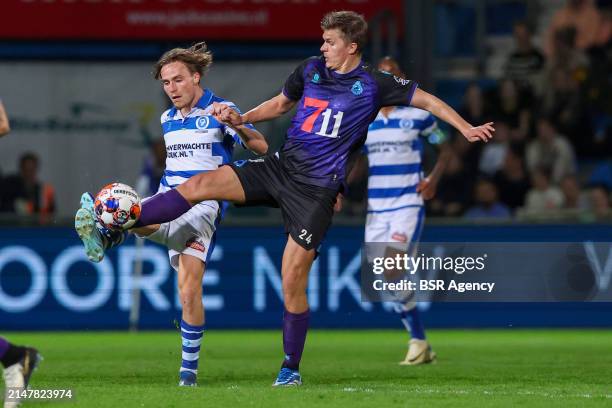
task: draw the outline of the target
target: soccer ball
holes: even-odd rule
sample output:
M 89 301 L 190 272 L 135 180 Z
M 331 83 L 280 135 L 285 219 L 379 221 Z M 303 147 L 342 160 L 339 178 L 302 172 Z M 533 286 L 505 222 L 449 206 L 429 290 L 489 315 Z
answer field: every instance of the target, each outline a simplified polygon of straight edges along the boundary
M 96 196 L 94 202 L 94 210 L 96 217 L 100 224 L 106 228 L 113 230 L 126 230 L 133 226 L 140 217 L 141 209 L 141 204 L 139 196 L 133 188 L 125 184 L 119 183 L 112 183 L 103 187 Z

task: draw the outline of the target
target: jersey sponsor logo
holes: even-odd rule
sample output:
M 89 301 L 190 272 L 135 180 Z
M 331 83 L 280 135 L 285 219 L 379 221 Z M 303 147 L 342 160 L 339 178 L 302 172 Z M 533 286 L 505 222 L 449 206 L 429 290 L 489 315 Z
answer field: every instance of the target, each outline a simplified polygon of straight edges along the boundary
M 311 82 L 316 84 L 320 82 L 320 77 L 319 73 L 314 73 L 313 77 L 311 81 Z
M 394 75 L 394 77 L 395 81 L 401 84 L 401 85 L 405 85 L 409 84 L 410 81 L 406 79 L 401 78 Z
M 203 243 L 195 238 L 191 238 L 186 242 L 185 247 L 190 248 L 201 252 L 205 252 L 205 247 Z
M 412 129 L 414 126 L 414 121 L 410 119 L 401 119 L 399 123 L 400 128 L 404 129 L 404 130 L 408 129 Z
M 406 243 L 408 239 L 406 234 L 397 232 L 394 232 L 391 237 L 394 241 L 397 241 L 402 243 Z
M 351 92 L 355 95 L 358 96 L 362 94 L 363 92 L 363 87 L 360 81 L 358 79 L 353 85 L 351 88 Z
M 209 117 L 205 116 L 201 116 L 203 117 L 199 117 L 196 122 L 196 127 L 199 129 L 205 129 L 209 127 L 210 121 Z

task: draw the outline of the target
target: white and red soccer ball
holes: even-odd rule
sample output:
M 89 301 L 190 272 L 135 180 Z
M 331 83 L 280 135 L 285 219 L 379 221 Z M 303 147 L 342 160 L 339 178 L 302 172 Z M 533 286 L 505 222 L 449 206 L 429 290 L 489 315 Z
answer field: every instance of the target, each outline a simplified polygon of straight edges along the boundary
M 141 204 L 139 196 L 133 188 L 123 183 L 112 183 L 103 187 L 96 196 L 94 202 L 94 212 L 98 221 L 106 228 L 114 230 L 126 230 L 133 226 L 140 217 L 141 209 Z

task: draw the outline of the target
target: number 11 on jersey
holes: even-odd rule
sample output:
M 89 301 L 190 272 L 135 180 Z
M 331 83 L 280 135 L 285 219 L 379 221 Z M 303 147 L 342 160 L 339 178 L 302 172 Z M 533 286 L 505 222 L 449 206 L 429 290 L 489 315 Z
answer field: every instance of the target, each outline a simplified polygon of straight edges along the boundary
M 323 119 L 320 130 L 314 133 L 325 137 L 336 138 L 337 139 L 344 111 L 339 111 L 333 116 L 334 124 L 331 133 L 327 133 L 329 123 L 333 113 L 332 109 L 328 108 L 327 107 L 330 102 L 308 97 L 305 97 L 304 102 L 304 107 L 313 107 L 317 108 L 304 122 L 301 129 L 307 132 L 312 132 L 314 124 L 319 115 L 323 114 Z

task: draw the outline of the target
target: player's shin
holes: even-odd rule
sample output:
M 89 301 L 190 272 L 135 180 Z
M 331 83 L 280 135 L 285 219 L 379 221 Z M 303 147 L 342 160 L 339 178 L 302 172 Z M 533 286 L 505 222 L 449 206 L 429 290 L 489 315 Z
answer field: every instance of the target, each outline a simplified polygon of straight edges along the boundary
M 294 370 L 299 370 L 299 366 L 305 343 L 310 317 L 310 311 L 308 310 L 302 313 L 292 313 L 286 310 L 285 309 L 283 319 L 283 347 L 285 355 L 282 367 Z
M 204 329 L 204 325 L 191 325 L 181 319 L 182 354 L 182 360 L 180 370 L 180 381 L 179 385 L 184 386 L 195 386 L 198 367 L 200 348 L 203 336 Z
M 424 325 L 418 308 L 414 304 L 411 308 L 407 308 L 404 304 L 398 304 L 396 308 L 402 322 L 410 334 L 411 338 L 415 339 L 424 340 L 426 339 Z

